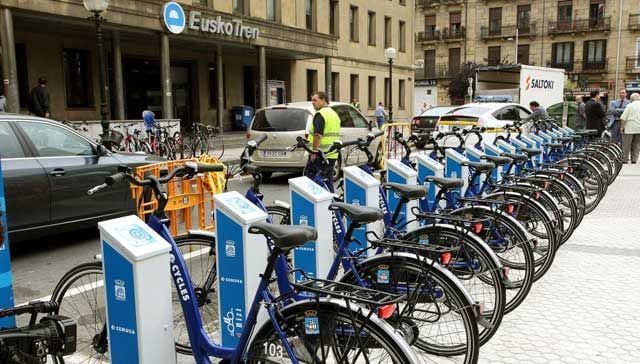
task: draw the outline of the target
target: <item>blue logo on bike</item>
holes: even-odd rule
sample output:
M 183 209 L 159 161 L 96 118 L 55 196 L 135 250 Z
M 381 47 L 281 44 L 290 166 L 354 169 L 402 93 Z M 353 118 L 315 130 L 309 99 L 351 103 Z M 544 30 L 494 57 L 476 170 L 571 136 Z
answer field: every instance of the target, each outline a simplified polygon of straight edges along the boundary
M 174 34 L 179 34 L 183 32 L 185 28 L 186 22 L 186 16 L 182 6 L 175 2 L 169 2 L 164 5 L 162 14 L 164 23 L 168 31 Z

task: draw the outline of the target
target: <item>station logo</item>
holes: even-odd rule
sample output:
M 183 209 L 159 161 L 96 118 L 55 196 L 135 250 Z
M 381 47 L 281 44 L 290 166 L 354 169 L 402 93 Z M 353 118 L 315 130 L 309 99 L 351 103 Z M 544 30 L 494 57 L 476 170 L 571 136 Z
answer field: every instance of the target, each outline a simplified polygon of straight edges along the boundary
M 525 82 L 526 84 L 526 90 L 533 89 L 538 89 L 549 90 L 553 89 L 554 85 L 554 81 L 552 80 L 540 79 L 533 78 L 530 76 L 528 76 Z
M 186 16 L 182 6 L 175 2 L 169 2 L 164 5 L 162 14 L 164 23 L 168 31 L 174 34 L 179 34 L 183 32 L 185 28 L 186 24 Z

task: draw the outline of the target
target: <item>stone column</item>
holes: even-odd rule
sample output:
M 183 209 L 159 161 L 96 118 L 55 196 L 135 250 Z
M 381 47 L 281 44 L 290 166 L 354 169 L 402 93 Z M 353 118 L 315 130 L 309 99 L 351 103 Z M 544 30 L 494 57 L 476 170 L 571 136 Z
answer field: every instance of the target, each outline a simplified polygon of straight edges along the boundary
M 0 41 L 2 44 L 2 59 L 4 78 L 3 83 L 7 106 L 7 112 L 14 113 L 18 113 L 20 109 L 19 93 L 15 45 L 14 30 L 11 10 L 7 8 L 0 9 L 1 14 Z
M 264 46 L 258 46 L 258 53 L 259 57 L 258 61 L 259 67 L 259 107 L 267 107 L 267 91 L 266 56 L 266 50 Z
M 124 90 L 123 79 L 122 56 L 120 38 L 120 31 L 113 31 L 113 62 L 114 76 L 115 98 L 115 119 L 120 120 L 124 120 L 125 118 Z
M 171 77 L 170 53 L 169 42 L 169 36 L 165 33 L 161 33 L 160 37 L 161 43 L 161 80 L 163 115 L 163 119 L 173 119 L 173 101 Z
M 329 101 L 333 101 L 332 86 L 332 78 L 331 57 L 329 56 L 325 56 L 325 92 Z
M 221 133 L 224 133 L 224 83 L 223 64 L 222 51 L 222 47 L 219 43 L 217 47 L 216 58 L 216 63 L 217 85 L 217 123 Z

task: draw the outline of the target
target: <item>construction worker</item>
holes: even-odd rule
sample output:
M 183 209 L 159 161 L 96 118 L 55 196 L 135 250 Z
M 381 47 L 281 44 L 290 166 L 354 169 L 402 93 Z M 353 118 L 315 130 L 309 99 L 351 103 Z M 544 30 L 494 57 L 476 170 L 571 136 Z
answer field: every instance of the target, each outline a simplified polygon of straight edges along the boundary
M 338 156 L 338 152 L 327 153 L 334 142 L 340 139 L 341 121 L 338 115 L 332 108 L 328 106 L 328 100 L 325 92 L 317 92 L 312 97 L 312 103 L 316 112 L 309 132 L 312 151 L 325 151 L 326 165 L 318 156 L 317 152 L 311 154 L 306 171 L 306 175 L 312 178 L 319 170 L 327 181 L 328 186 L 333 192 L 333 173 Z

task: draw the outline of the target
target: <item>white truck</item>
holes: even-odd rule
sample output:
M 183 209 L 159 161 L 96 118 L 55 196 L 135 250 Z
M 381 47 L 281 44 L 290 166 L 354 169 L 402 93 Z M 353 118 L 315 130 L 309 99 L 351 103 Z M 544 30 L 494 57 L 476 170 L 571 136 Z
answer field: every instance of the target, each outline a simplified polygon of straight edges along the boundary
M 479 102 L 487 101 L 512 102 L 527 106 L 532 101 L 536 101 L 545 108 L 563 101 L 565 77 L 563 69 L 552 68 L 523 65 L 508 65 L 504 66 L 481 66 L 476 70 L 474 101 Z

